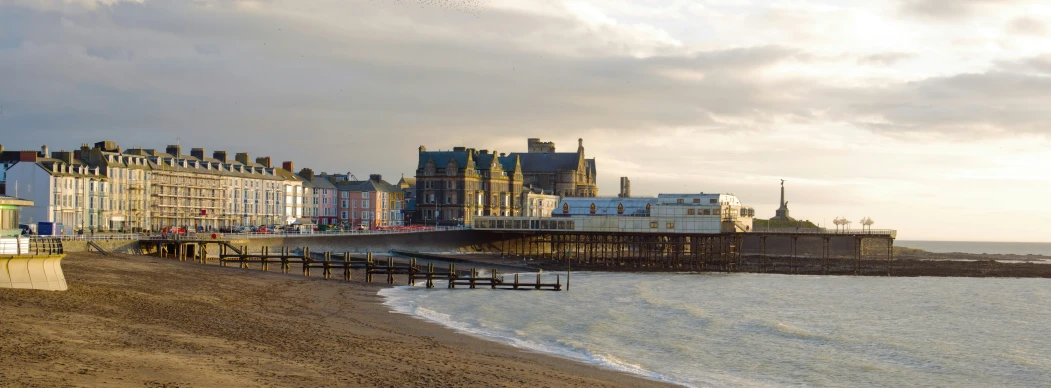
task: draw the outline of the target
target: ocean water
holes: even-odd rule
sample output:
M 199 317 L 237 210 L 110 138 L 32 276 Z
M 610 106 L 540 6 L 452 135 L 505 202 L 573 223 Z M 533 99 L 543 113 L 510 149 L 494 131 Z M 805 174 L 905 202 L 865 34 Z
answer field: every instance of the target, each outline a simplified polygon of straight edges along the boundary
M 691 387 L 769 387 L 792 386 L 839 387 L 877 386 L 1028 387 L 1051 386 L 1051 279 L 918 278 L 845 277 L 756 274 L 647 274 L 573 273 L 571 292 L 427 289 L 420 287 L 401 287 L 380 291 L 394 310 L 499 342 Z
M 929 241 L 895 240 L 895 246 L 921 249 L 929 252 L 944 253 L 954 253 L 952 252 L 979 254 L 987 253 L 992 254 L 1012 254 L 1027 255 L 1029 254 L 1051 256 L 1051 243 L 1015 242 L 985 242 L 963 241 Z

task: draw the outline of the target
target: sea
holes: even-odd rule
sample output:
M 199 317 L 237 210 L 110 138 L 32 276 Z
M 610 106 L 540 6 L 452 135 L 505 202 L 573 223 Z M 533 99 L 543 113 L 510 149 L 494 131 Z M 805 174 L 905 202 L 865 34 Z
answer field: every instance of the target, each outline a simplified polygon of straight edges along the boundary
M 395 312 L 407 314 L 494 341 L 688 387 L 1051 387 L 1051 279 L 951 278 L 928 277 L 900 278 L 758 274 L 706 274 L 573 272 L 569 292 L 426 289 L 422 287 L 398 287 L 379 292 Z
M 1051 243 L 1035 242 L 989 242 L 967 241 L 932 241 L 910 240 L 895 240 L 894 246 L 914 248 L 936 253 L 961 253 L 984 254 L 1007 254 L 1051 256 Z

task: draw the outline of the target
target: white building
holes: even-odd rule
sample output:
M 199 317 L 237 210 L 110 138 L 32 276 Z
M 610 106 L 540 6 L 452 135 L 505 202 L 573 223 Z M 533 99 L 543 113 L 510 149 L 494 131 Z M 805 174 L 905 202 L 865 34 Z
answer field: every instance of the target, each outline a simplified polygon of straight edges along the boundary
M 3 152 L 0 165 L 5 191 L 34 202 L 34 206 L 28 207 L 21 212 L 22 223 L 62 222 L 68 234 L 76 230 L 91 231 L 134 232 L 174 226 L 190 228 L 215 229 L 244 225 L 288 224 L 304 216 L 305 198 L 312 195 L 297 176 L 283 169 L 271 167 L 268 158 L 260 158 L 265 164 L 248 162 L 246 154 L 239 154 L 239 160 L 226 160 L 224 152 L 216 152 L 222 159 L 204 158 L 203 149 L 194 149 L 191 155 L 182 155 L 179 145 L 169 146 L 166 153 L 145 149 L 134 149 L 121 152 L 114 142 L 97 142 L 93 148 L 85 145 L 75 152 L 58 151 L 47 157 L 46 145 L 40 152 L 30 151 Z
M 523 191 L 520 202 L 522 207 L 520 214 L 524 217 L 536 218 L 541 217 L 551 217 L 556 208 L 558 208 L 561 197 L 557 195 L 549 194 L 545 193 L 542 189 L 536 188 L 531 188 Z
M 527 230 L 557 230 L 581 232 L 671 233 L 709 234 L 751 231 L 754 217 L 754 209 L 743 205 L 737 197 L 729 194 L 661 194 L 656 198 L 563 198 L 551 219 L 540 219 L 536 217 L 478 217 L 473 224 L 475 229 L 490 230 L 522 229 Z

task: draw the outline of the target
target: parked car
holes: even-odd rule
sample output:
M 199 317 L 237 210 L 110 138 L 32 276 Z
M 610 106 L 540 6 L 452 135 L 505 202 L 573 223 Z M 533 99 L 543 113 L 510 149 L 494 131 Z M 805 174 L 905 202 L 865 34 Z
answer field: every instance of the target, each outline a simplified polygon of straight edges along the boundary
M 254 232 L 258 234 L 267 234 L 272 233 L 270 229 L 265 226 L 261 226 L 261 227 L 256 228 Z
M 185 228 L 179 227 L 165 227 L 160 231 L 164 234 L 170 234 L 185 235 L 187 232 Z

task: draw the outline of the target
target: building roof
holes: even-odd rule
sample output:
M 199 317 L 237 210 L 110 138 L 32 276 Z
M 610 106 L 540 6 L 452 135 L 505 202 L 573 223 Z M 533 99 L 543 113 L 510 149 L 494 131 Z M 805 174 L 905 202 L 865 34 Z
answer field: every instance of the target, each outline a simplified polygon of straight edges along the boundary
M 314 178 L 311 182 L 313 183 L 314 187 L 322 189 L 336 189 L 336 186 L 324 176 L 315 174 Z
M 364 181 L 348 181 L 340 182 L 334 186 L 339 190 L 344 191 L 371 192 L 401 192 L 402 190 L 398 187 L 390 184 L 383 180 L 376 181 L 372 180 L 368 180 Z
M 448 164 L 449 160 L 455 160 L 457 165 L 461 168 L 467 167 L 469 153 L 466 151 L 425 151 L 420 153 L 418 167 L 418 169 L 422 169 L 425 167 L 427 160 L 434 160 L 435 165 L 439 168 L 443 168 Z
M 508 156 L 500 157 L 495 154 L 490 153 L 484 154 L 479 153 L 474 156 L 475 164 L 477 170 L 490 170 L 492 165 L 493 158 L 496 158 L 501 169 L 505 171 L 514 171 L 516 164 L 516 160 L 514 156 Z
M 553 213 L 555 215 L 592 215 L 590 208 L 593 203 L 597 209 L 594 215 L 618 215 L 618 209 L 621 204 L 625 208 L 622 215 L 633 216 L 644 216 L 649 215 L 649 211 L 646 209 L 647 205 L 657 205 L 657 198 L 629 198 L 607 197 L 588 198 L 584 197 L 568 197 L 562 199 Z M 563 211 L 568 204 L 568 213 Z
M 21 199 L 15 197 L 7 196 L 0 195 L 0 205 L 17 206 L 34 206 L 34 202 L 32 201 Z
M 397 184 L 397 186 L 401 187 L 404 185 L 408 189 L 415 189 L 416 187 L 416 178 L 406 178 L 403 175 Z
M 553 172 L 563 170 L 576 170 L 579 164 L 579 154 L 575 152 L 570 153 L 510 153 L 510 157 L 518 156 L 520 158 L 523 172 L 527 173 L 544 172 Z

